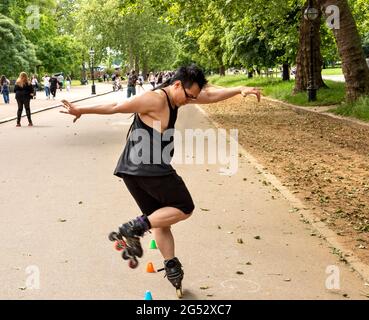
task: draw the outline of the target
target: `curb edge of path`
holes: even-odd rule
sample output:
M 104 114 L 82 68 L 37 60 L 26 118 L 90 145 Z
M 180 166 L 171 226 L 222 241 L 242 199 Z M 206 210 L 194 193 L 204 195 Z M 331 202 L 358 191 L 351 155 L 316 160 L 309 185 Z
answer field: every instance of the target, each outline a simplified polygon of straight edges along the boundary
M 365 282 L 369 283 L 369 266 L 361 261 L 361 259 L 355 255 L 353 251 L 347 248 L 339 239 L 336 233 L 321 221 L 317 221 L 317 217 L 304 205 L 302 201 L 292 194 L 292 192 L 285 186 L 281 182 L 276 176 L 264 170 L 264 166 L 259 163 L 254 156 L 253 156 L 241 145 L 237 141 L 238 145 L 239 151 L 249 162 L 252 166 L 262 173 L 266 180 L 271 183 L 271 185 L 278 189 L 281 195 L 290 203 L 292 207 L 298 209 L 298 213 L 305 219 L 306 219 L 315 231 L 322 236 L 322 239 L 327 241 L 328 245 L 333 249 L 338 250 L 339 256 L 341 258 L 360 275 Z M 210 115 L 198 105 L 194 105 L 214 126 L 221 128 L 222 126 L 218 123 L 210 118 Z M 234 139 L 228 135 L 226 135 L 231 139 Z M 312 112 L 311 110 L 306 112 Z
M 62 104 L 57 104 L 51 106 L 43 107 L 39 109 L 32 111 L 31 110 L 31 115 L 38 113 L 56 108 L 61 107 L 64 105 Z M 109 94 L 113 92 L 114 91 L 107 91 L 109 92 L 100 93 L 102 94 L 91 95 L 87 97 L 71 101 L 72 103 L 79 102 L 97 97 Z M 1 124 L 13 121 L 17 119 L 16 115 L 12 117 L 9 117 L 4 119 L 0 119 L 0 124 Z M 21 116 L 23 117 L 27 116 L 25 115 Z

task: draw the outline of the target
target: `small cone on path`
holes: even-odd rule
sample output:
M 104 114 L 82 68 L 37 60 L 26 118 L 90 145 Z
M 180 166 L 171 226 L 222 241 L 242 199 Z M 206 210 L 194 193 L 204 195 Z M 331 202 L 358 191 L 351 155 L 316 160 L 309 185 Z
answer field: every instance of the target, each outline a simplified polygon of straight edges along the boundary
M 144 300 L 153 300 L 151 292 L 147 290 L 145 293 Z
M 155 273 L 154 266 L 153 268 L 153 264 L 154 263 L 150 262 L 147 264 L 146 271 L 146 272 L 151 273 Z
M 151 240 L 150 245 L 150 249 L 157 249 L 157 246 L 155 240 Z

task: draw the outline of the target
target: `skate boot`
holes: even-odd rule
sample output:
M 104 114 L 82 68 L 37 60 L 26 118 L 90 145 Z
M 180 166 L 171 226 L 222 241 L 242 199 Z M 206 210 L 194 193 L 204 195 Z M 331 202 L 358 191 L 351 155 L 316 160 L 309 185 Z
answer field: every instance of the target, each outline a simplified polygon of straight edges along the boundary
M 183 295 L 182 290 L 182 280 L 184 276 L 184 271 L 183 273 L 182 265 L 178 259 L 178 258 L 174 257 L 173 259 L 167 260 L 164 261 L 164 265 L 165 275 L 171 283 L 176 289 L 176 293 L 178 297 L 178 298 L 182 298 Z
M 119 227 L 119 232 L 112 232 L 109 236 L 109 241 L 115 241 L 115 248 L 119 251 L 123 250 L 122 255 L 123 260 L 129 260 L 129 267 L 134 268 L 138 267 L 138 262 L 137 257 L 140 258 L 143 256 L 143 250 L 140 241 L 139 237 L 143 236 L 145 232 L 149 230 L 150 226 L 146 216 L 141 216 L 127 223 L 123 224 Z

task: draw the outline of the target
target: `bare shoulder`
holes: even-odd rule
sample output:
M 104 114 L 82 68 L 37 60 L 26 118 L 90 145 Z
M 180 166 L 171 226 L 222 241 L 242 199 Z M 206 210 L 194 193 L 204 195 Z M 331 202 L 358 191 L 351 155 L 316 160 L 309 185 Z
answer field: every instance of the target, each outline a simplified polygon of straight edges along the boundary
M 166 101 L 164 96 L 157 91 L 150 91 L 146 92 L 139 97 L 140 101 L 146 105 L 150 105 L 150 109 L 153 111 L 155 110 L 159 110 L 165 106 Z

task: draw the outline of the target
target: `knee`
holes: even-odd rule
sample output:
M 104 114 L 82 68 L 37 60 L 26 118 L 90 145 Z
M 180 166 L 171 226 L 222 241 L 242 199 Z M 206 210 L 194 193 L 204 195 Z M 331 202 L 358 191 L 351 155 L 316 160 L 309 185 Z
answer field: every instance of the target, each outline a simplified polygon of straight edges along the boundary
M 182 212 L 182 220 L 185 220 L 191 217 L 193 212 L 189 212 L 189 213 Z

